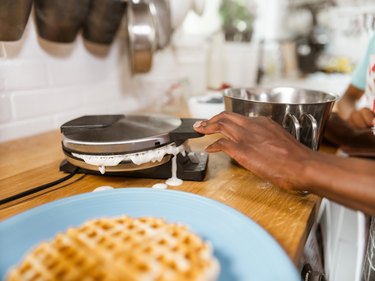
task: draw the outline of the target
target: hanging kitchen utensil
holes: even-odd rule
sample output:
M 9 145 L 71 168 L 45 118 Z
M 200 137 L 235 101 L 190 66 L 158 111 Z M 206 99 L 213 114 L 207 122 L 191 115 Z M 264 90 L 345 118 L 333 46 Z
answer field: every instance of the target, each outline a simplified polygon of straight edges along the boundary
M 95 43 L 108 45 L 112 43 L 114 39 L 121 22 L 124 13 L 126 8 L 126 3 L 122 0 L 91 0 L 91 4 L 89 12 L 83 26 L 83 37 L 87 40 Z
M 21 38 L 28 20 L 31 10 L 33 0 L 0 0 L 0 41 L 15 41 Z
M 128 33 L 129 57 L 132 73 L 143 73 L 147 72 L 151 69 L 153 53 L 156 47 L 156 34 L 153 17 L 150 10 L 149 2 L 145 0 L 132 0 L 128 2 L 127 14 L 128 26 Z
M 150 10 L 154 18 L 156 37 L 157 47 L 160 49 L 164 48 L 169 42 L 171 37 L 172 32 L 171 13 L 169 4 L 168 0 L 155 0 L 150 2 Z
M 65 1 L 57 0 L 35 0 L 35 13 L 37 30 L 40 37 L 50 41 L 62 43 L 70 43 L 74 41 L 89 11 L 91 0 L 63 0 Z

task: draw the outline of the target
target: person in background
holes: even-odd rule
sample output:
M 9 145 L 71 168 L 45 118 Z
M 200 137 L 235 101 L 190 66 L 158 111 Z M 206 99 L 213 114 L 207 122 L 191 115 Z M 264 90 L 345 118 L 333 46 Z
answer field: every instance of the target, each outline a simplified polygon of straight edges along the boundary
M 343 96 L 337 103 L 337 107 L 338 113 L 343 119 L 347 120 L 350 125 L 356 128 L 363 129 L 375 126 L 375 48 L 375 32 L 370 40 L 365 54 L 356 68 L 353 74 L 351 83 L 348 87 Z M 356 110 L 356 102 L 365 94 L 366 102 L 366 107 Z
M 248 117 L 233 113 L 223 112 L 206 121 L 199 121 L 194 124 L 194 128 L 197 132 L 208 135 L 217 133 L 224 136 L 207 147 L 206 151 L 211 153 L 218 152 L 225 152 L 245 168 L 261 178 L 270 182 L 275 185 L 288 190 L 299 191 L 307 191 L 332 200 L 353 209 L 359 210 L 371 216 L 375 216 L 375 161 L 346 157 L 341 157 L 331 154 L 314 151 L 300 143 L 288 132 L 270 118 L 261 116 L 255 117 Z M 332 114 L 326 128 L 328 139 L 340 147 L 353 146 L 375 148 L 375 137 L 370 130 L 358 130 L 349 125 L 336 114 Z M 372 239 L 375 234 L 375 220 L 371 219 L 370 236 L 364 270 L 364 280 L 375 280 L 375 255 L 372 255 L 374 243 Z

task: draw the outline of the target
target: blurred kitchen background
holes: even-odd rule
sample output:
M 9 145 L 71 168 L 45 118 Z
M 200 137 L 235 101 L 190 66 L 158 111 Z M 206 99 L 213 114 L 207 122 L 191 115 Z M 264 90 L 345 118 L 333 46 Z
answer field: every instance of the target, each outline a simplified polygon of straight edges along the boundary
M 59 43 L 58 33 L 42 34 L 46 29 L 38 28 L 37 11 L 34 3 L 24 31 L 20 38 L 10 40 L 0 33 L 0 141 L 5 141 L 58 128 L 64 122 L 82 115 L 129 113 L 144 111 L 177 114 L 181 113 L 181 107 L 186 106 L 194 117 L 205 117 L 221 109 L 220 99 L 214 100 L 212 110 L 201 111 L 199 98 L 219 94 L 221 89 L 230 86 L 268 86 L 285 85 L 333 92 L 341 95 L 350 81 L 350 75 L 366 48 L 369 38 L 375 27 L 375 3 L 371 0 L 167 0 L 169 12 L 160 18 L 170 17 L 171 29 L 167 35 L 168 40 L 162 44 L 153 43 L 151 50 L 152 58 L 148 57 L 141 68 L 134 67 L 134 38 L 128 23 L 136 23 L 134 15 L 129 14 L 130 2 L 117 0 L 100 0 L 101 5 L 112 2 L 122 3 L 124 11 L 119 16 L 119 26 L 112 41 L 108 40 L 99 43 L 81 32 L 69 42 Z M 10 14 L 2 4 L 16 0 L 3 0 L 0 4 L 0 32 L 5 30 L 6 15 Z M 133 7 L 143 3 L 149 4 L 148 0 L 132 0 Z M 147 39 L 152 40 L 160 36 L 160 31 Z M 141 34 L 149 29 L 140 28 Z

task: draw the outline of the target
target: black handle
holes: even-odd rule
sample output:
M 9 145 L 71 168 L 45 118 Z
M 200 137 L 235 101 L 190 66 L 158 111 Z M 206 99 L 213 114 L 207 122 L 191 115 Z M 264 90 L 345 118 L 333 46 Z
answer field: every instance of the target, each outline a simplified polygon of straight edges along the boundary
M 193 125 L 196 121 L 200 121 L 203 119 L 185 118 L 181 118 L 182 123 L 179 127 L 169 133 L 170 139 L 172 141 L 178 141 L 185 140 L 191 138 L 196 138 L 201 137 L 204 135 L 193 130 Z
M 75 133 L 83 130 L 92 129 L 96 129 L 108 127 L 124 117 L 124 115 L 119 114 L 121 115 L 89 115 L 80 117 L 70 121 L 62 125 L 60 129 L 62 133 L 66 135 L 67 134 Z

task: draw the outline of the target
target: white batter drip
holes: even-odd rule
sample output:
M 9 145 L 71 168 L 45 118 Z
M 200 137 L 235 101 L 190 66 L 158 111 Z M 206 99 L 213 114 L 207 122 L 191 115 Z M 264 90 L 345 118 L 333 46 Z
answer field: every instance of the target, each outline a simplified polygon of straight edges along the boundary
M 170 186 L 178 186 L 182 184 L 183 182 L 184 181 L 178 178 L 177 177 L 177 160 L 176 162 L 177 156 L 175 155 L 172 160 L 172 174 L 171 178 L 167 179 L 166 184 Z
M 96 192 L 108 190 L 114 189 L 114 187 L 110 186 L 100 186 L 96 188 L 91 192 Z
M 153 185 L 152 188 L 157 189 L 167 189 L 168 185 L 167 187 L 167 184 L 161 183 L 157 183 Z
M 110 155 L 88 155 L 84 154 L 72 153 L 74 157 L 84 160 L 84 162 L 91 165 L 98 166 L 98 170 L 103 174 L 105 173 L 105 166 L 114 166 L 118 165 L 121 161 L 132 161 L 134 164 L 139 165 L 150 162 L 160 162 L 166 154 L 171 154 L 175 156 L 179 153 L 182 153 L 185 157 L 185 148 L 183 144 L 177 147 L 173 142 L 172 144 L 166 145 L 159 148 L 154 149 L 146 151 L 128 154 Z M 173 177 L 173 161 L 172 163 L 172 179 Z

